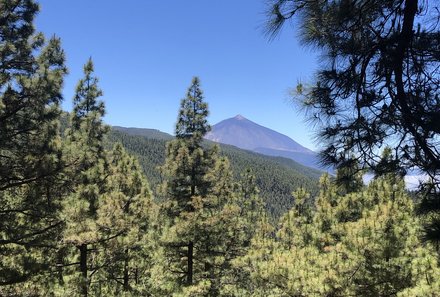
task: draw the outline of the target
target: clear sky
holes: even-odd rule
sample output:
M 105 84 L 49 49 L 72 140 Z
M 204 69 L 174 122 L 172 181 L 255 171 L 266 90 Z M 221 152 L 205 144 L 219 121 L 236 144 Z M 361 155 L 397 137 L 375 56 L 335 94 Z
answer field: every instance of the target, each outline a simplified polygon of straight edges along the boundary
M 287 135 L 308 148 L 317 149 L 317 145 L 313 142 L 311 129 L 304 121 L 304 117 L 289 100 L 288 92 L 297 82 L 310 80 L 317 69 L 317 55 L 310 49 L 299 45 L 296 30 L 287 26 L 276 39 L 270 41 L 263 33 L 266 6 L 264 0 L 225 0 L 219 1 L 197 0 L 128 0 L 120 1 L 98 0 L 77 0 L 73 1 L 39 0 L 41 10 L 36 20 L 36 28 L 48 37 L 55 35 L 61 37 L 66 54 L 69 74 L 66 78 L 64 91 L 65 101 L 62 108 L 70 110 L 75 85 L 82 76 L 82 66 L 91 56 L 95 64 L 95 71 L 100 80 L 100 86 L 103 90 L 107 113 L 105 119 L 108 124 L 130 127 L 154 128 L 172 134 L 180 101 L 184 96 L 193 76 L 199 76 L 210 111 L 209 123 L 214 124 L 224 119 L 240 114 L 257 123 Z

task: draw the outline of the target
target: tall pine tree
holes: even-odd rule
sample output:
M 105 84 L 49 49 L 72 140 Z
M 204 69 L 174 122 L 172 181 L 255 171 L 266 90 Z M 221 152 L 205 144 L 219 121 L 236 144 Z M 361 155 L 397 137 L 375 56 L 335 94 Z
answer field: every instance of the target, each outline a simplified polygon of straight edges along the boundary
M 195 242 L 194 217 L 198 201 L 207 194 L 210 186 L 204 178 L 208 170 L 214 163 L 211 152 L 202 149 L 202 139 L 204 134 L 211 129 L 206 119 L 208 112 L 207 105 L 204 101 L 198 78 L 194 78 L 185 98 L 182 100 L 175 131 L 177 139 L 167 144 L 166 161 L 162 169 L 166 179 L 163 185 L 163 191 L 166 201 L 163 206 L 168 220 L 168 225 L 163 234 L 164 251 L 172 273 L 178 286 L 187 285 L 192 285 L 194 281 L 194 246 Z
M 240 209 L 234 201 L 234 188 L 229 163 L 225 158 L 219 158 L 217 146 L 207 149 L 202 144 L 203 137 L 210 128 L 207 121 L 208 110 L 207 105 L 203 100 L 203 96 L 198 78 L 194 78 L 186 96 L 182 101 L 176 126 L 176 139 L 167 144 L 166 160 L 162 170 L 165 180 L 161 187 L 164 198 L 164 202 L 161 207 L 164 215 L 165 226 L 162 230 L 161 243 L 161 263 L 157 267 L 155 275 L 157 289 L 163 294 L 169 294 L 173 292 L 185 295 L 218 296 L 222 287 L 222 275 L 231 267 L 230 263 L 236 252 L 237 248 L 231 235 L 235 232 L 233 227 L 237 226 L 236 219 L 239 215 Z
M 61 89 L 66 71 L 64 53 L 60 45 L 60 40 L 55 37 L 46 42 L 43 35 L 34 31 L 33 20 L 39 8 L 35 2 L 30 0 L 1 0 L 0 5 L 0 295 L 24 295 L 41 294 L 41 285 L 48 280 L 47 275 L 53 268 L 52 263 L 56 248 L 56 243 L 63 225 L 59 215 L 63 189 L 59 174 L 64 166 L 61 159 L 61 144 L 58 129 L 59 105 L 62 99 Z
M 101 241 L 100 235 L 96 221 L 98 213 L 99 201 L 106 189 L 106 179 L 109 174 L 107 157 L 105 153 L 103 139 L 109 128 L 103 124 L 102 119 L 105 111 L 103 102 L 97 99 L 103 95 L 97 84 L 98 80 L 94 75 L 93 62 L 90 58 L 84 67 L 84 78 L 79 81 L 74 99 L 74 106 L 71 118 L 71 127 L 67 132 L 67 142 L 65 150 L 66 161 L 71 167 L 71 172 L 66 173 L 69 179 L 72 192 L 65 200 L 63 213 L 66 224 L 63 241 L 71 255 L 78 255 L 74 257 L 68 257 L 62 265 L 69 265 L 74 264 L 78 269 L 78 274 L 67 272 L 68 276 L 67 288 L 71 284 L 80 288 L 82 295 L 87 297 L 92 276 L 100 266 L 90 260 L 96 259 L 90 255 L 93 251 L 92 245 Z

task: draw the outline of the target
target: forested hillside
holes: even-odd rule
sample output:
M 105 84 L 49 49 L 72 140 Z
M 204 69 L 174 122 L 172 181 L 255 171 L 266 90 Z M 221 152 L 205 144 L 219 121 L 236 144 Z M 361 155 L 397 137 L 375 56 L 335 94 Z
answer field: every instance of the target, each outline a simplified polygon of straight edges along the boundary
M 322 136 L 329 146 L 322 156 L 338 166 L 335 176 L 320 173 L 287 159 L 269 157 L 203 141 L 211 127 L 208 121 L 209 110 L 198 76 L 193 78 L 180 104 L 173 137 L 155 130 L 113 128 L 104 123 L 105 103 L 93 60 L 87 58 L 73 94 L 73 109 L 68 113 L 62 110 L 64 79 L 68 72 L 61 40 L 55 36 L 47 40 L 32 25 L 40 7 L 34 0 L 0 0 L 0 296 L 57 296 L 248 297 L 334 297 L 357 296 L 440 297 L 440 158 L 437 148 L 439 132 L 435 125 L 439 109 L 438 95 L 437 72 L 427 73 L 438 68 L 438 53 L 430 51 L 438 45 L 438 21 L 431 22 L 430 28 L 413 28 L 414 19 L 428 10 L 416 1 L 273 1 L 271 30 L 278 29 L 284 21 L 302 11 L 309 40 L 331 51 L 329 67 L 342 67 L 335 56 L 348 38 L 343 54 L 353 50 L 379 50 L 366 43 L 379 36 L 380 59 L 370 52 L 362 63 L 361 80 L 356 73 L 362 54 L 348 58 L 349 71 L 323 70 L 318 78 L 324 80 L 312 89 L 305 103 L 325 110 L 313 115 L 328 120 Z M 405 169 L 417 167 L 430 177 L 411 197 L 406 190 L 404 182 Z M 390 130 L 402 136 L 396 147 L 386 146 L 375 149 L 379 139 Z M 356 105 L 359 117 L 352 122 L 347 113 L 334 117 L 349 105 L 338 102 L 344 94 Z M 405 86 L 402 64 L 404 60 L 418 62 L 406 69 L 408 82 Z M 373 173 L 372 181 L 366 186 L 362 178 L 366 168 Z M 387 79 L 366 79 L 375 71 Z M 365 165 L 370 153 L 377 159 Z M 376 99 L 387 91 L 390 97 Z M 386 83 L 388 88 L 371 85 Z M 375 111 L 367 115 L 363 108 Z
M 260 195 L 266 204 L 266 208 L 270 214 L 272 218 L 277 219 L 293 205 L 293 201 L 292 192 L 299 187 L 303 187 L 312 193 L 316 193 L 319 178 L 323 172 L 300 165 L 292 160 L 279 157 L 271 157 L 262 155 L 239 149 L 235 147 L 226 145 L 220 145 L 221 148 L 220 153 L 225 156 L 230 160 L 234 176 L 238 179 L 249 169 L 255 176 L 257 185 L 260 191 Z M 152 129 L 125 128 L 121 127 L 113 127 L 109 135 L 110 146 L 117 142 L 121 142 L 129 152 L 137 157 L 154 191 L 156 187 L 161 181 L 159 166 L 163 164 L 165 156 L 166 141 L 174 138 L 168 134 Z M 207 147 L 214 145 L 212 142 L 204 142 Z

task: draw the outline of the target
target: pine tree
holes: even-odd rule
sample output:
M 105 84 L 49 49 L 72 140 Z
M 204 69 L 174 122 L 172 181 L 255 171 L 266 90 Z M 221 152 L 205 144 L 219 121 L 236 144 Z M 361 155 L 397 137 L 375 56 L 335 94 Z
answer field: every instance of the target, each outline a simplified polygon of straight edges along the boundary
M 415 216 L 413 203 L 406 193 L 403 180 L 397 181 L 394 177 L 390 178 L 386 177 L 373 181 L 364 195 L 369 198 L 372 203 L 364 209 L 360 219 L 356 221 L 344 223 L 346 234 L 341 241 L 343 248 L 340 254 L 355 260 L 344 274 L 348 285 L 347 291 L 351 294 L 363 296 L 387 295 L 399 293 L 406 296 L 405 291 L 416 291 L 420 290 L 424 293 L 418 296 L 432 296 L 440 288 L 437 276 L 439 272 L 438 262 L 433 251 L 432 247 L 423 245 L 420 240 L 421 225 L 419 220 Z M 428 283 L 431 289 L 425 288 Z
M 252 171 L 248 169 L 242 174 L 240 179 L 237 185 L 238 189 L 236 191 L 237 200 L 236 202 L 240 207 L 240 212 L 239 216 L 243 219 L 244 228 L 243 226 L 244 234 L 242 248 L 247 249 L 250 245 L 252 238 L 254 235 L 258 226 L 257 222 L 259 222 L 266 212 L 264 203 L 259 195 L 259 190 L 257 186 L 256 178 Z
M 273 247 L 266 257 L 254 257 L 252 282 L 262 284 L 257 290 L 260 295 L 273 296 L 384 296 L 388 295 L 407 296 L 436 296 L 440 285 L 438 278 L 440 272 L 434 249 L 431 245 L 423 245 L 419 240 L 421 225 L 418 219 L 414 216 L 413 203 L 406 193 L 402 179 L 398 180 L 395 176 L 377 178 L 366 188 L 347 194 L 338 194 L 338 185 L 325 175 L 321 180 L 321 190 L 316 202 L 316 208 L 307 224 L 295 224 L 302 215 L 298 203 L 282 221 L 277 240 L 271 243 Z M 262 254 L 261 249 L 251 250 L 250 254 Z M 296 195 L 305 195 L 300 190 Z
M 336 176 L 335 181 L 338 187 L 338 191 L 340 195 L 344 195 L 349 193 L 358 192 L 362 189 L 363 185 L 363 178 L 364 170 L 361 169 L 358 161 L 355 155 L 351 152 L 347 152 L 346 155 L 347 155 L 338 167 L 336 172 Z
M 167 144 L 166 160 L 162 169 L 165 179 L 162 190 L 165 201 L 161 206 L 166 224 L 163 229 L 161 239 L 162 262 L 156 270 L 157 290 L 164 290 L 160 294 L 170 294 L 174 292 L 185 295 L 219 296 L 222 285 L 222 278 L 231 266 L 230 263 L 236 254 L 238 247 L 234 243 L 235 225 L 240 209 L 234 201 L 232 175 L 227 159 L 218 157 L 218 150 L 217 146 L 207 149 L 202 145 L 203 136 L 210 129 L 206 118 L 208 114 L 207 105 L 203 100 L 202 92 L 199 87 L 199 80 L 194 78 L 185 99 L 182 100 L 176 127 L 176 139 Z
M 97 225 L 99 226 L 100 238 L 103 242 L 99 256 L 102 269 L 96 276 L 102 284 L 100 294 L 113 295 L 129 294 L 138 295 L 148 294 L 149 270 L 151 263 L 151 244 L 150 240 L 151 214 L 153 203 L 150 190 L 147 182 L 144 177 L 137 160 L 126 153 L 121 144 L 117 143 L 109 155 L 109 174 L 106 191 L 99 203 L 97 214 Z
M 24 295 L 41 294 L 45 284 L 51 282 L 47 276 L 53 268 L 52 264 L 56 243 L 63 225 L 59 215 L 63 189 L 59 174 L 64 166 L 61 159 L 61 145 L 58 127 L 59 105 L 62 99 L 61 92 L 63 78 L 67 71 L 65 64 L 64 53 L 60 45 L 60 40 L 55 37 L 46 42 L 43 35 L 34 31 L 33 21 L 39 7 L 34 1 L 26 0 L 5 1 L 1 0 L 0 5 L 0 228 L 0 295 Z
M 233 234 L 234 240 L 237 246 L 237 251 L 232 263 L 232 270 L 228 271 L 223 292 L 226 296 L 267 296 L 267 292 L 264 287 L 264 281 L 258 276 L 259 268 L 255 264 L 260 262 L 268 257 L 272 252 L 274 247 L 273 234 L 273 228 L 269 221 L 268 215 L 265 209 L 264 203 L 259 196 L 259 190 L 256 184 L 256 179 L 251 170 L 247 170 L 241 175 L 241 179 L 236 184 L 236 203 L 239 207 L 240 211 L 236 218 L 234 225 L 235 231 Z
M 267 214 L 264 211 L 261 216 L 254 223 L 255 232 L 252 237 L 250 244 L 243 256 L 239 257 L 234 261 L 234 265 L 238 270 L 239 277 L 236 278 L 236 282 L 233 284 L 230 295 L 235 296 L 278 296 L 274 293 L 277 285 L 272 282 L 269 282 L 269 276 L 272 270 L 267 266 L 273 259 L 274 252 L 277 248 L 277 244 L 274 239 L 274 228 L 269 221 Z
M 99 203 L 106 188 L 106 179 L 109 174 L 108 167 L 108 161 L 105 153 L 103 140 L 108 128 L 103 124 L 104 104 L 96 99 L 103 94 L 97 84 L 97 78 L 93 75 L 93 64 L 90 58 L 84 67 L 84 78 L 79 81 L 74 99 L 74 107 L 71 117 L 71 128 L 66 132 L 67 141 L 65 149 L 66 163 L 71 166 L 71 171 L 67 175 L 70 180 L 70 186 L 72 193 L 65 199 L 63 213 L 66 224 L 63 241 L 67 248 L 73 247 L 77 253 L 68 248 L 70 254 L 78 254 L 77 258 L 68 258 L 67 261 L 74 261 L 79 270 L 79 275 L 72 273 L 66 273 L 74 276 L 69 277 L 69 281 L 75 286 L 79 286 L 82 295 L 87 297 L 91 280 L 90 276 L 99 268 L 97 263 L 90 263 L 93 258 L 90 254 L 92 250 L 90 246 L 101 241 L 97 219 Z M 61 263 L 69 265 L 73 263 Z
M 344 151 L 351 150 L 357 152 L 361 168 L 375 169 L 379 175 L 397 170 L 402 175 L 408 170 L 418 169 L 429 177 L 429 182 L 421 185 L 419 193 L 422 201 L 420 212 L 428 215 L 424 239 L 440 242 L 440 152 L 437 148 L 440 131 L 438 118 L 440 114 L 440 87 L 437 70 L 439 66 L 437 45 L 440 28 L 436 18 L 438 7 L 434 1 L 403 0 L 339 1 L 300 0 L 296 1 L 276 0 L 270 3 L 269 34 L 278 33 L 286 20 L 298 17 L 303 43 L 319 47 L 325 58 L 316 78 L 316 83 L 310 87 L 299 86 L 298 94 L 312 120 L 319 126 L 318 135 L 324 148 L 321 155 L 324 162 L 339 165 L 344 162 Z M 391 145 L 387 161 L 377 152 Z
M 299 188 L 291 194 L 294 198 L 294 205 L 291 210 L 286 213 L 281 219 L 279 229 L 277 233 L 277 237 L 282 245 L 289 249 L 294 246 L 299 247 L 307 246 L 313 238 L 311 234 L 312 230 L 310 226 L 312 219 L 312 215 L 309 203 L 310 198 L 310 194 L 302 188 Z
M 175 129 L 175 134 L 178 139 L 183 139 L 189 142 L 191 149 L 199 148 L 204 135 L 211 130 L 207 120 L 208 112 L 208 106 L 203 100 L 203 93 L 200 87 L 200 82 L 198 77 L 194 77 L 190 87 L 187 92 L 186 98 L 182 100 Z
M 202 92 L 199 88 L 199 80 L 194 78 L 186 98 L 182 99 L 176 130 L 176 139 L 167 144 L 166 153 L 166 160 L 162 170 L 165 180 L 162 186 L 162 191 L 165 201 L 161 207 L 164 214 L 165 225 L 161 241 L 164 256 L 162 260 L 168 263 L 162 264 L 164 280 L 168 285 L 161 285 L 161 287 L 173 286 L 171 290 L 175 290 L 185 285 L 189 286 L 193 284 L 194 278 L 194 264 L 195 216 L 196 207 L 201 203 L 201 197 L 205 197 L 210 185 L 204 180 L 204 176 L 213 162 L 209 153 L 201 149 L 201 141 L 205 131 L 210 130 L 205 117 L 208 115 L 207 106 L 203 101 Z M 200 127 L 196 131 L 195 127 Z M 166 264 L 168 269 L 164 267 Z
M 326 161 L 339 164 L 344 151 L 352 149 L 358 153 L 362 164 L 373 165 L 381 160 L 377 152 L 377 148 L 383 148 L 383 143 L 395 143 L 392 149 L 399 165 L 408 168 L 416 166 L 428 174 L 435 176 L 440 168 L 440 153 L 435 149 L 440 131 L 436 119 L 439 114 L 439 86 L 430 82 L 438 80 L 437 68 L 439 64 L 435 47 L 440 29 L 436 20 L 425 16 L 436 14 L 436 4 L 416 0 L 412 1 L 391 0 L 387 1 L 372 0 L 367 4 L 353 0 L 320 2 L 316 0 L 293 1 L 275 0 L 270 5 L 268 28 L 269 34 L 277 34 L 287 19 L 298 17 L 303 43 L 321 48 L 325 57 L 322 68 L 317 75 L 316 85 L 307 90 L 303 88 L 304 102 L 310 109 L 310 114 L 317 122 L 324 125 L 319 135 L 326 148 L 324 152 Z

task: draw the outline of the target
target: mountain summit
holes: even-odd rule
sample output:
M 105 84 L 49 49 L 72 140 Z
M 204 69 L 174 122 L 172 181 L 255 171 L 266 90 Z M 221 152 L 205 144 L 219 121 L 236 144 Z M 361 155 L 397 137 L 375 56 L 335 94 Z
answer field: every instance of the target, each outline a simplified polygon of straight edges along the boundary
M 287 136 L 253 122 L 238 114 L 237 116 L 224 120 L 213 126 L 211 131 L 206 136 L 206 138 L 213 141 L 236 146 L 245 149 L 255 151 L 261 149 L 269 149 L 293 152 L 312 153 L 312 151 L 302 146 Z
M 236 116 L 222 121 L 212 126 L 212 130 L 207 134 L 205 138 L 215 142 L 232 145 L 244 149 L 272 156 L 280 156 L 292 159 L 299 163 L 307 166 L 321 169 L 318 163 L 316 153 L 304 147 L 289 137 L 266 127 L 260 125 L 247 119 L 241 115 Z
M 250 121 L 248 120 L 244 117 L 241 115 L 240 114 L 236 115 L 233 119 L 240 120 L 245 120 Z

